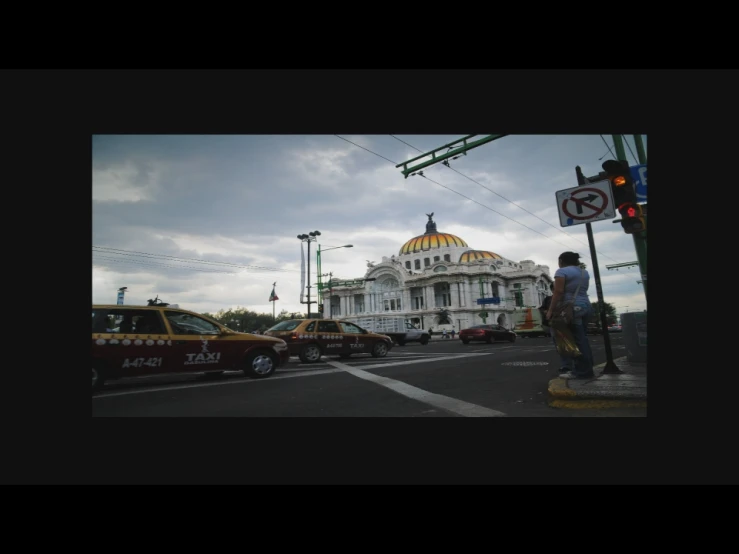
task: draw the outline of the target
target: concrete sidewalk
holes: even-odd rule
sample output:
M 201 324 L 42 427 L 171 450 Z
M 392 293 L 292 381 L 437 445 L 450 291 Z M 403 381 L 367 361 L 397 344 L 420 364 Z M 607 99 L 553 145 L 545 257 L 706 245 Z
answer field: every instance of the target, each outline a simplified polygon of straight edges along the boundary
M 549 405 L 556 408 L 596 408 L 647 407 L 647 363 L 630 363 L 625 356 L 614 360 L 615 365 L 624 373 L 618 374 L 602 374 L 605 363 L 595 366 L 595 377 L 590 379 L 578 380 L 555 378 L 549 382 Z

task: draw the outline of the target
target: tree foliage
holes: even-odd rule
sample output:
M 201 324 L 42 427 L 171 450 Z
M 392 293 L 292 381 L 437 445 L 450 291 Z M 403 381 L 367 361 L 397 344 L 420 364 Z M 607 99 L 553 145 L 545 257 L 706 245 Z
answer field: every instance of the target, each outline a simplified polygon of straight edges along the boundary
M 618 320 L 617 312 L 615 306 L 607 302 L 603 302 L 605 307 L 607 324 L 610 325 L 616 324 Z M 591 323 L 595 324 L 599 330 L 601 328 L 600 307 L 600 303 L 596 301 L 592 303 L 594 313 L 591 319 Z
M 238 307 L 234 309 L 221 310 L 214 314 L 207 313 L 203 314 L 214 319 L 220 323 L 232 329 L 244 332 L 251 332 L 257 330 L 263 331 L 270 328 L 275 324 L 285 320 L 305 317 L 305 314 L 293 313 L 289 313 L 284 309 L 280 311 L 274 319 L 272 314 L 263 313 L 259 314 L 244 308 Z

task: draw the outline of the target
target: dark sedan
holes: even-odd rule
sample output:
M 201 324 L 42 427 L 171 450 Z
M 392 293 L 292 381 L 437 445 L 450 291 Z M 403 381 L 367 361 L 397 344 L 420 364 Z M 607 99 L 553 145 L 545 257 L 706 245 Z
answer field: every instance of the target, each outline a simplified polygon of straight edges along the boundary
M 459 337 L 463 344 L 467 344 L 471 341 L 483 341 L 489 343 L 496 341 L 504 341 L 515 342 L 517 336 L 515 332 L 506 329 L 500 325 L 484 324 L 474 326 L 460 331 Z

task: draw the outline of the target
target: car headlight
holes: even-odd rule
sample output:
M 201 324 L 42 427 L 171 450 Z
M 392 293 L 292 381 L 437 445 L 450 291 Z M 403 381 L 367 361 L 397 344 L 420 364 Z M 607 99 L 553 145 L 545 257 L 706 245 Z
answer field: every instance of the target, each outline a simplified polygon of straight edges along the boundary
M 283 341 L 282 342 L 274 344 L 273 347 L 275 351 L 279 352 L 283 351 L 288 350 L 288 348 L 287 344 Z

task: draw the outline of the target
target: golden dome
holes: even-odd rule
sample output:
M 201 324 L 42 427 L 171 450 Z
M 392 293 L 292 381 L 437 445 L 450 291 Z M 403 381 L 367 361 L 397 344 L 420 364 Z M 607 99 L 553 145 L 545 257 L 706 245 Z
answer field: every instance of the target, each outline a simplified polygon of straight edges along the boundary
M 399 255 L 416 253 L 446 247 L 468 247 L 467 243 L 460 238 L 454 235 L 446 233 L 441 233 L 437 231 L 436 224 L 432 219 L 433 213 L 427 215 L 429 219 L 426 225 L 426 233 L 415 237 L 406 242 L 399 251 Z
M 495 253 L 487 251 L 470 250 L 465 252 L 460 256 L 459 263 L 466 263 L 475 261 L 479 260 L 492 259 L 502 259 L 502 257 Z
M 433 249 L 438 249 L 444 247 L 451 247 L 455 246 L 462 247 L 468 247 L 467 243 L 460 238 L 452 234 L 444 233 L 435 233 L 431 234 L 426 234 L 415 237 L 406 242 L 401 248 L 399 254 L 410 254 Z

